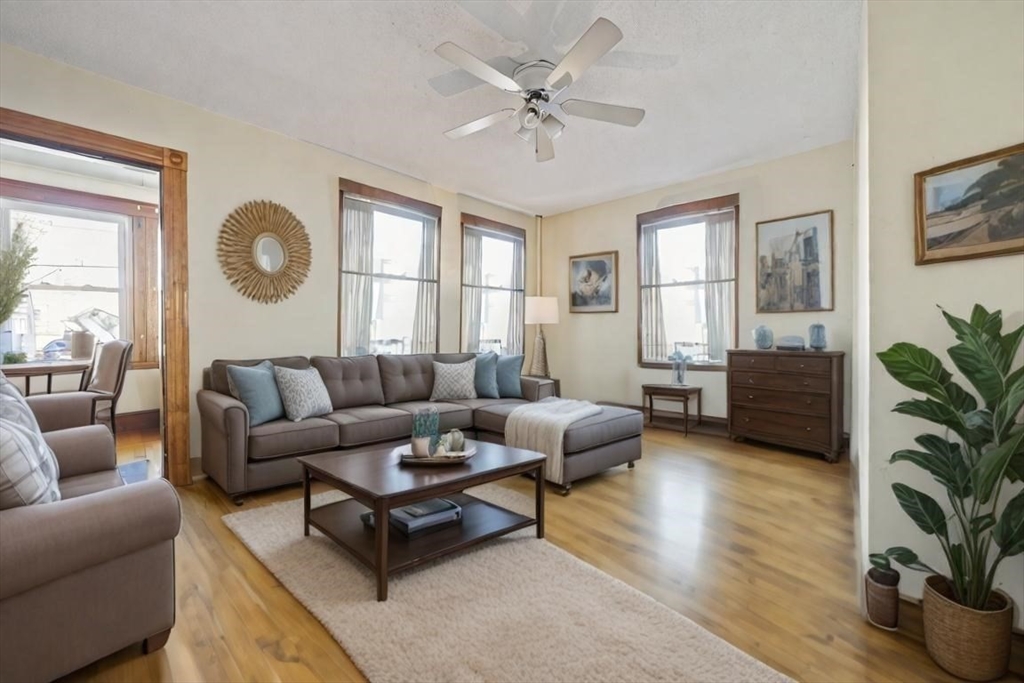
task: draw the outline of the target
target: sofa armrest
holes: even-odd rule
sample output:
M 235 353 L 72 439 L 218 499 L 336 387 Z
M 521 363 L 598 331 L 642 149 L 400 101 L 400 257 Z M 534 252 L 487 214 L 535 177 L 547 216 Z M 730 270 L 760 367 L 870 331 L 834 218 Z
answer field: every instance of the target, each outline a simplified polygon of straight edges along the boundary
M 105 425 L 92 425 L 43 433 L 44 439 L 56 455 L 59 466 L 61 479 L 69 477 L 114 469 L 116 465 L 116 445 L 110 430 Z
M 35 394 L 26 397 L 26 401 L 36 418 L 42 433 L 94 424 L 95 406 L 97 400 L 109 400 L 98 394 L 91 392 L 77 392 L 71 392 L 48 394 Z
M 200 411 L 202 449 L 201 453 L 203 470 L 229 494 L 233 495 L 245 491 L 245 471 L 247 459 L 247 445 L 249 433 L 249 416 L 247 408 L 241 401 L 212 390 L 200 390 L 197 394 L 197 403 Z
M 523 376 L 521 379 L 521 385 L 523 398 L 534 403 L 544 398 L 555 396 L 555 384 L 553 380 L 543 378 L 527 377 Z
M 180 528 L 181 514 L 177 494 L 167 481 L 159 479 L 107 490 L 59 502 L 18 507 L 0 512 L 0 538 L 4 547 L 0 557 L 0 601 L 46 583 L 175 538 Z

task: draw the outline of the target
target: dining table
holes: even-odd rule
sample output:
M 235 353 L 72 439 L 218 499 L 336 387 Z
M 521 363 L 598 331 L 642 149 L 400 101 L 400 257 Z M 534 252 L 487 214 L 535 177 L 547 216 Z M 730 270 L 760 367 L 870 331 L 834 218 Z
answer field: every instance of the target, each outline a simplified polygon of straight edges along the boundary
M 35 377 L 46 377 L 46 393 L 52 393 L 53 376 L 67 374 L 85 374 L 91 367 L 91 360 L 56 360 L 52 361 L 34 361 L 22 363 L 0 365 L 0 369 L 8 378 L 21 377 L 25 379 L 25 395 L 31 395 L 31 380 Z

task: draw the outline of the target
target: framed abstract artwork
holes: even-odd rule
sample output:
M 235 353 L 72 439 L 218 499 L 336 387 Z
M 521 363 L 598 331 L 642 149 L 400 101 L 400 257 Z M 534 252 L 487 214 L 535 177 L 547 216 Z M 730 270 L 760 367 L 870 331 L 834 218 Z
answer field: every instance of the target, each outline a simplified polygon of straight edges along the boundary
M 756 273 L 757 290 L 756 299 L 758 313 L 829 311 L 834 309 L 833 211 L 828 210 L 756 223 L 757 268 Z
M 916 264 L 919 265 L 1024 252 L 1024 143 L 950 163 L 915 174 L 916 238 Z
M 618 251 L 569 256 L 570 313 L 601 313 L 618 311 Z

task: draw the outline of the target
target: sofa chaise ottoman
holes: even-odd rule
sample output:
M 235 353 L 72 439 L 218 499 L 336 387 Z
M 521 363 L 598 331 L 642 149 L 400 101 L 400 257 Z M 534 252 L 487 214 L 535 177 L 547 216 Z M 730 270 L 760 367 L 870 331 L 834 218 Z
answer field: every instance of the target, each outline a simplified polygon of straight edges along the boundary
M 433 363 L 462 363 L 475 357 L 473 353 L 390 355 L 349 357 L 294 356 L 269 359 L 276 366 L 298 369 L 316 367 L 330 395 L 333 412 L 295 422 L 283 418 L 251 427 L 246 405 L 230 395 L 227 373 L 228 365 L 254 366 L 268 359 L 215 360 L 203 373 L 203 387 L 197 395 L 201 426 L 203 471 L 239 504 L 244 494 L 302 481 L 298 456 L 325 451 L 356 451 L 408 443 L 412 432 L 412 417 L 418 407 L 431 406 L 438 408 L 441 430 L 462 429 L 468 437 L 504 444 L 504 422 L 516 406 L 555 395 L 552 380 L 521 377 L 522 398 L 484 398 L 430 402 L 434 379 Z M 603 470 L 640 459 L 641 412 L 606 406 L 601 414 L 572 425 L 564 437 L 566 493 L 572 482 Z

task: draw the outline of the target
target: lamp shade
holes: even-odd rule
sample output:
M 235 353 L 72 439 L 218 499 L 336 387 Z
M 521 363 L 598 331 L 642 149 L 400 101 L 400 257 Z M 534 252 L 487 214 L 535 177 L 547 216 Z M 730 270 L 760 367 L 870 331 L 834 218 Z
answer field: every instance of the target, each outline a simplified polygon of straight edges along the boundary
M 525 299 L 525 324 L 557 324 L 559 320 L 558 301 L 557 297 L 550 297 L 528 296 Z

